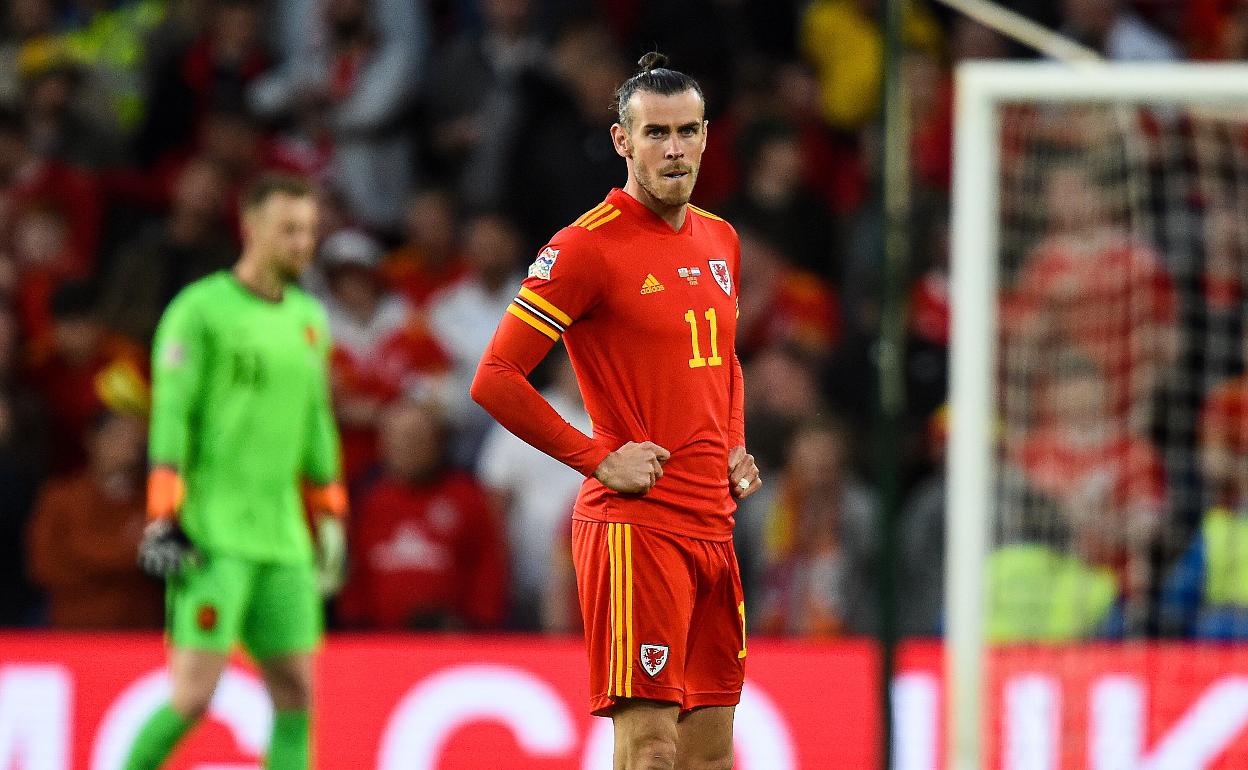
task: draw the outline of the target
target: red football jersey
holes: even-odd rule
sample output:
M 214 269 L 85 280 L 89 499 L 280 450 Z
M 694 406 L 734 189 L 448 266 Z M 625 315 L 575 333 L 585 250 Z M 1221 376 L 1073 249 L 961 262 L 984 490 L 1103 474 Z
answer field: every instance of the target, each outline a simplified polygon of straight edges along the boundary
M 646 525 L 690 537 L 723 540 L 731 538 L 735 505 L 728 483 L 728 450 L 744 444 L 741 370 L 735 354 L 739 252 L 737 234 L 727 222 L 692 205 L 679 232 L 621 189 L 614 189 L 606 200 L 560 232 L 541 250 L 483 360 L 472 392 L 500 422 L 526 441 L 587 474 L 574 509 L 574 519 Z M 565 343 L 593 424 L 592 440 L 575 430 L 515 386 L 517 373 L 527 374 L 560 337 Z M 652 441 L 672 453 L 657 484 L 644 495 L 625 495 L 610 490 L 590 476 L 605 455 L 630 441 Z M 510 387 L 498 389 L 509 378 Z
M 1209 392 L 1201 414 L 1201 436 L 1203 441 L 1225 444 L 1233 451 L 1240 454 L 1248 454 L 1248 376 L 1242 376 L 1221 383 Z

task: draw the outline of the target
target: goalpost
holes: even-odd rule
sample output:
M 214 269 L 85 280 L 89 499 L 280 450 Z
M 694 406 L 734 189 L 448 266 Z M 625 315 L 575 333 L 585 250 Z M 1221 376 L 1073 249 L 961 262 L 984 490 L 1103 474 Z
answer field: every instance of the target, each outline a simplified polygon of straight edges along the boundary
M 1185 486 L 1175 478 L 1200 475 L 1195 453 L 1199 408 L 1217 380 L 1242 373 L 1239 331 L 1218 331 L 1189 322 L 1190 313 L 1203 313 L 1203 278 L 1216 217 L 1230 214 L 1233 246 L 1248 255 L 1248 227 L 1237 230 L 1234 219 L 1248 219 L 1248 65 L 981 62 L 962 64 L 957 73 L 952 230 L 951 424 L 948 456 L 946 625 L 947 765 L 948 769 L 1073 767 L 1057 757 L 1009 760 L 985 746 L 995 719 L 988 713 L 990 554 L 1003 543 L 1038 542 L 1066 569 L 1068 556 L 1084 596 L 1030 641 L 1090 639 L 1096 591 L 1098 579 L 1126 581 L 1125 623 L 1142 638 L 1149 623 L 1147 603 L 1161 581 L 1152 556 L 1137 556 L 1141 550 L 1174 551 L 1193 528 L 1175 511 L 1205 511 L 1208 492 L 1198 481 Z M 1062 500 L 1062 476 L 1050 482 L 1029 477 L 1026 458 L 1048 421 L 1097 421 L 1095 408 L 1079 402 L 1100 377 L 1100 411 L 1141 446 L 1154 445 L 1166 474 L 1155 514 L 1161 523 L 1112 518 L 1114 506 L 1136 510 L 1150 493 L 1138 454 L 1126 450 L 1105 460 L 1112 491 L 1101 489 L 1094 529 Z M 1117 574 L 1086 554 L 1098 532 L 1105 554 L 1119 546 L 1123 565 Z M 1199 352 L 1202 370 L 1185 363 L 1188 350 Z M 1054 253 L 1053 243 L 1064 243 L 1079 259 Z M 1116 310 L 1108 297 L 1120 288 L 1126 303 Z M 1121 531 L 1142 532 L 1105 544 Z M 1103 240 L 1114 244 L 1101 251 L 1088 244 Z M 1063 226 L 1077 233 L 1062 241 Z M 1092 187 L 1099 198 L 1081 198 Z

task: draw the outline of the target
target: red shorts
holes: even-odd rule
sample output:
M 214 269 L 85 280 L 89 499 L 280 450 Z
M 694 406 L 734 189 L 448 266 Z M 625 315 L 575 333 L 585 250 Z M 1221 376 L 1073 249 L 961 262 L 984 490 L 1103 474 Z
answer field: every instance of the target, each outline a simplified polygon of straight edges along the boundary
M 704 706 L 733 706 L 739 703 L 744 677 L 744 603 L 738 565 L 731 541 L 719 542 L 679 536 L 645 526 L 575 520 L 573 524 L 573 555 L 590 664 L 591 713 L 606 717 L 619 698 L 643 698 L 676 703 L 685 711 Z

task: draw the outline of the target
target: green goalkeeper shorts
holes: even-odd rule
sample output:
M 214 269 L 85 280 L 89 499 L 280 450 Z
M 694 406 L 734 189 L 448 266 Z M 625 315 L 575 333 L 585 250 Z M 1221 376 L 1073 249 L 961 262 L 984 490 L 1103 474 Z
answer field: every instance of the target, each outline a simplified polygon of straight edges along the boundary
M 167 627 L 174 648 L 230 652 L 237 641 L 258 660 L 313 650 L 319 645 L 323 632 L 322 607 L 318 592 L 314 566 L 264 563 L 227 555 L 202 553 L 200 564 L 185 568 L 167 582 Z

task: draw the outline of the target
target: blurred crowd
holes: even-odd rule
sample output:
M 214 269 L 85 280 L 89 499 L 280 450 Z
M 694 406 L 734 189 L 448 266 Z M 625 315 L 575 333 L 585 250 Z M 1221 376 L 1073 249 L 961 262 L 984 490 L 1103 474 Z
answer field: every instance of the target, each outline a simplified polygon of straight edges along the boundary
M 297 172 L 316 181 L 322 240 L 306 284 L 327 306 L 334 340 L 333 388 L 352 503 L 350 579 L 329 614 L 336 628 L 577 630 L 568 540 L 579 475 L 509 436 L 467 397 L 471 376 L 527 265 L 548 237 L 623 184 L 625 172 L 609 141 L 614 91 L 642 52 L 656 47 L 702 83 L 708 99 L 709 143 L 693 201 L 727 218 L 740 232 L 742 256 L 739 351 L 747 377 L 747 439 L 768 484 L 740 508 L 737 541 L 754 632 L 825 637 L 876 632 L 879 531 L 873 422 L 883 219 L 878 183 L 883 42 L 877 0 L 596 0 L 8 0 L 0 20 L 0 625 L 69 628 L 155 628 L 161 624 L 161 587 L 138 574 L 134 556 L 143 522 L 148 347 L 164 305 L 188 282 L 231 265 L 238 253 L 238 191 L 264 169 Z M 1027 58 L 1030 54 L 984 27 L 918 0 L 904 18 L 914 208 L 907 322 L 909 394 L 901 444 L 905 504 L 899 524 L 900 631 L 910 636 L 941 633 L 947 356 L 949 340 L 948 238 L 953 66 L 967 59 Z M 1240 59 L 1248 55 L 1248 4 L 1218 0 L 1016 0 L 1007 4 L 1118 60 Z M 1061 404 L 1115 401 L 1113 368 L 1094 351 L 1065 367 L 1070 381 L 1046 385 Z M 558 351 L 534 378 L 560 414 L 585 431 L 590 427 L 566 359 Z M 1065 270 L 1060 253 L 1022 277 L 1007 314 L 1029 345 L 1029 313 Z M 1085 458 L 1036 427 L 1019 466 L 1048 469 L 1058 488 Z M 1140 454 L 1147 494 L 1125 506 L 1144 519 L 1163 504 L 1165 469 L 1146 437 L 1111 451 Z M 1218 461 L 1232 477 L 1248 443 L 1235 433 Z M 1081 181 L 1050 178 L 1056 202 L 1070 202 Z M 1221 409 L 1248 415 L 1248 395 L 1230 394 Z M 1135 248 L 1118 258 L 1162 261 Z

